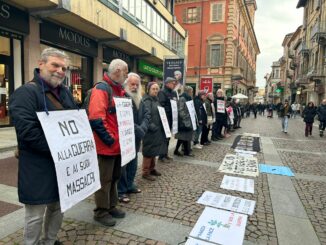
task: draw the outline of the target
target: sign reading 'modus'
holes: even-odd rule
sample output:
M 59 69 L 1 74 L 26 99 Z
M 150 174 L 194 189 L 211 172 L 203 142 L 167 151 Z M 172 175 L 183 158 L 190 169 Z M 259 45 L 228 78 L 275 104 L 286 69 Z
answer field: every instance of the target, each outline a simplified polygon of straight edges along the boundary
M 45 112 L 38 112 L 37 115 L 40 121 L 55 164 L 60 199 L 61 211 L 63 212 L 79 202 L 86 198 L 100 188 L 100 184 L 98 164 L 95 143 L 93 136 L 85 110 L 67 110 L 65 111 L 51 111 L 48 116 Z

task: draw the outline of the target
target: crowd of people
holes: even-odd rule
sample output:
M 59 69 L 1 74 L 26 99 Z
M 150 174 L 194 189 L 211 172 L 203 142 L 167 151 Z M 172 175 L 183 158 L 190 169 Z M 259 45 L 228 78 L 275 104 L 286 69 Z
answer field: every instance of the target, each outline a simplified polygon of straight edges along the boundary
M 101 188 L 95 192 L 94 220 L 105 226 L 114 226 L 116 222 L 115 218 L 125 218 L 125 212 L 117 207 L 119 202 L 130 202 L 129 194 L 142 192 L 135 183 L 135 179 L 138 163 L 137 152 L 141 151 L 143 156 L 141 177 L 147 181 L 154 181 L 162 175 L 156 168 L 156 161 L 168 163 L 174 160 L 168 155 L 169 143 L 170 139 L 166 135 L 158 106 L 163 107 L 171 130 L 173 126 L 173 110 L 170 101 L 176 101 L 178 118 L 178 133 L 174 136 L 177 140 L 174 155 L 181 157 L 194 157 L 193 149 L 200 149 L 214 141 L 218 141 L 228 137 L 235 130 L 241 127 L 241 121 L 244 115 L 249 116 L 251 111 L 257 118 L 257 111 L 264 116 L 265 109 L 269 110 L 269 105 L 253 104 L 241 105 L 237 99 L 227 98 L 221 88 L 215 94 L 200 90 L 194 98 L 192 87 L 184 86 L 183 93 L 179 95 L 176 91 L 178 80 L 174 77 L 165 78 L 162 89 L 157 82 L 149 82 L 146 87 L 145 94 L 142 94 L 141 80 L 139 75 L 132 72 L 128 73 L 128 64 L 121 59 L 115 59 L 109 64 L 108 71 L 104 73 L 102 81 L 95 84 L 91 91 L 87 107 L 88 119 L 93 132 L 98 160 Z M 69 63 L 69 57 L 63 52 L 53 48 L 47 48 L 42 52 L 38 67 L 34 72 L 34 79 L 17 89 L 10 98 L 9 104 L 12 121 L 16 129 L 19 153 L 18 193 L 20 202 L 25 203 L 25 217 L 24 244 L 61 244 L 57 239 L 57 234 L 61 226 L 63 217 L 60 208 L 59 195 L 55 167 L 47 141 L 36 113 L 40 111 L 69 110 L 78 108 L 73 96 L 63 83 Z M 131 98 L 134 123 L 136 157 L 121 168 L 121 157 L 117 116 L 114 97 Z M 326 112 L 326 99 L 316 111 L 313 104 L 309 104 L 303 113 L 307 125 L 305 134 L 311 134 L 311 120 L 317 112 L 321 125 L 321 130 L 325 130 Z M 283 131 L 287 133 L 287 121 L 291 112 L 291 107 L 286 103 L 280 107 Z M 191 109 L 192 102 L 195 113 Z

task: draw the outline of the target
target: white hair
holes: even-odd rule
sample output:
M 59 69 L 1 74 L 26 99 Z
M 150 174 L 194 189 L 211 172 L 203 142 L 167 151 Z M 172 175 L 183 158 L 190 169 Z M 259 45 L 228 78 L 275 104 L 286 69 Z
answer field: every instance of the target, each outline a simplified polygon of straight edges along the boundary
M 114 59 L 114 61 L 113 59 L 109 65 L 108 69 L 108 73 L 109 75 L 114 73 L 117 69 L 121 69 L 121 70 L 126 67 L 128 67 L 127 63 L 124 61 L 120 59 Z
M 175 72 L 174 70 L 174 75 L 178 75 L 176 74 L 181 75 L 182 75 L 181 71 L 177 70 Z
M 70 59 L 68 55 L 63 51 L 59 50 L 55 48 L 46 48 L 42 51 L 41 55 L 40 60 L 47 63 L 48 57 L 57 57 L 65 59 L 67 61 L 71 60 Z
M 141 79 L 139 75 L 133 72 L 129 72 L 131 73 L 128 73 L 128 76 L 123 85 L 126 92 L 132 99 L 136 105 L 137 109 L 139 109 L 139 106 L 142 98 L 141 91 Z M 128 86 L 128 82 L 131 77 L 132 77 L 136 78 L 139 82 L 139 88 L 138 86 L 137 92 L 132 92 L 130 91 Z

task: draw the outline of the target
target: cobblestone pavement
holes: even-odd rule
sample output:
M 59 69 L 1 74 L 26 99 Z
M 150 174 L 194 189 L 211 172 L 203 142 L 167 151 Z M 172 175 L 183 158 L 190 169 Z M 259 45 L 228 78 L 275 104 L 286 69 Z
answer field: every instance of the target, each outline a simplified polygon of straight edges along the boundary
M 276 118 L 270 119 L 258 116 L 257 119 L 249 118 L 242 120 L 242 128 L 235 131 L 230 138 L 216 142 L 199 150 L 194 149 L 195 158 L 190 159 L 195 160 L 205 161 L 213 163 L 211 167 L 187 162 L 187 157 L 169 164 L 163 163 L 157 164 L 157 168 L 163 175 L 156 181 L 150 182 L 141 178 L 140 163 L 136 179 L 138 186 L 143 193 L 130 195 L 131 201 L 127 204 L 120 204 L 121 208 L 129 213 L 134 213 L 173 223 L 191 227 L 195 224 L 204 207 L 195 203 L 200 195 L 206 190 L 233 195 L 256 201 L 256 206 L 254 214 L 248 217 L 245 235 L 245 239 L 257 244 L 278 244 L 277 235 L 269 187 L 266 174 L 260 174 L 255 180 L 255 194 L 224 190 L 219 187 L 224 174 L 217 171 L 226 153 L 232 153 L 231 144 L 236 135 L 246 132 L 257 133 L 264 137 L 270 137 L 278 152 L 284 165 L 289 166 L 296 173 L 300 173 L 321 176 L 326 176 L 326 158 L 322 153 L 326 152 L 325 139 L 318 136 L 318 130 L 314 127 L 313 137 L 304 138 L 304 124 L 301 119 L 290 119 L 288 135 L 281 132 L 280 120 Z M 119 231 L 113 228 L 109 228 L 65 218 L 62 229 L 59 234 L 60 240 L 67 244 L 166 244 L 161 242 Z M 294 186 L 322 245 L 326 243 L 326 183 L 312 180 L 303 180 L 292 178 Z M 22 229 L 0 240 L 0 244 L 22 244 Z M 264 152 L 257 154 L 259 162 L 264 162 Z M 94 203 L 93 195 L 85 201 Z

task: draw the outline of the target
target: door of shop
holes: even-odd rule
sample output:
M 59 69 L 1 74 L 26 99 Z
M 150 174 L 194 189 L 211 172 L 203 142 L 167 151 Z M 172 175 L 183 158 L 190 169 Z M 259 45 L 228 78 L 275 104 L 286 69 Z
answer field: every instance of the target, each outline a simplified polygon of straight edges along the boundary
M 13 91 L 11 78 L 10 65 L 11 62 L 10 57 L 4 55 L 0 55 L 0 127 L 7 126 L 10 124 L 8 108 L 9 98 L 9 96 Z

